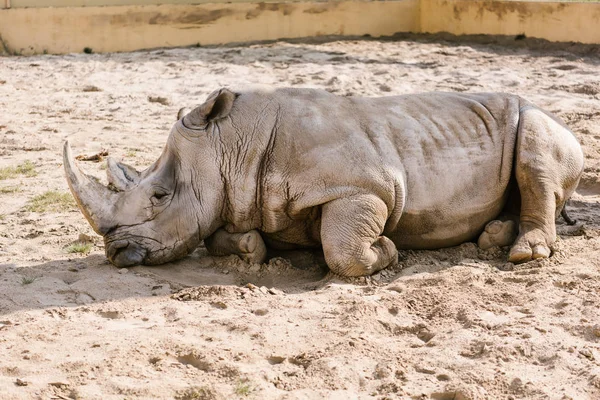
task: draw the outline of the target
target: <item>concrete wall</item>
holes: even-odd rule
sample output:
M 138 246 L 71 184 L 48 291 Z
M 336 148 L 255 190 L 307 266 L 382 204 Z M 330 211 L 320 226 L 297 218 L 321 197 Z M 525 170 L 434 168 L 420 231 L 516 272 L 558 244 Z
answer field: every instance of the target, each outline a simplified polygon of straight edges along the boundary
M 325 35 L 360 35 L 369 34 L 373 36 L 390 35 L 399 31 L 419 31 L 418 0 L 400 0 L 396 1 L 358 1 L 267 3 L 216 3 L 197 5 L 162 5 L 48 8 L 15 8 L 0 10 L 0 34 L 5 51 L 20 54 L 81 52 L 86 46 L 97 52 L 124 51 L 169 46 L 204 45 Z
M 464 34 L 490 34 L 511 35 L 524 34 L 529 37 L 543 38 L 551 41 L 593 43 L 600 43 L 600 2 L 577 3 L 573 2 L 508 1 L 472 0 L 420 0 L 421 18 L 420 22 L 421 32 L 428 33 L 447 32 L 459 35 Z
M 197 44 L 205 45 L 326 35 L 363 35 L 382 36 L 402 32 L 448 32 L 456 34 L 521 34 L 556 41 L 573 41 L 585 43 L 600 43 L 600 3 L 570 3 L 481 0 L 389 0 L 377 1 L 355 0 L 318 2 L 306 1 L 255 3 L 237 0 L 71 0 L 11 0 L 10 9 L 0 9 L 0 52 L 17 54 L 81 52 L 87 46 L 96 52 L 125 51 L 149 48 L 192 45 Z M 25 8 L 39 3 L 52 4 L 57 7 Z M 142 3 L 145 5 L 109 5 L 115 3 Z M 159 2 L 187 4 L 150 4 Z M 6 4 L 7 0 L 0 0 L 0 4 Z M 76 4 L 86 7 L 69 7 Z

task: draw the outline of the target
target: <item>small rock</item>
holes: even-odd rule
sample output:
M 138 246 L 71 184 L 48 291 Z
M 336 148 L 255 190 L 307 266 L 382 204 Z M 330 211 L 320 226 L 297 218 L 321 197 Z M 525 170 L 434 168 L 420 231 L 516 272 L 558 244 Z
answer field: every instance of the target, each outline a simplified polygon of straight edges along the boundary
M 278 289 L 273 288 L 269 288 L 268 291 L 269 294 L 274 295 L 283 295 L 284 293 L 284 292 Z
M 596 325 L 591 328 L 591 330 L 593 335 L 600 338 L 600 325 Z
M 267 293 L 268 295 L 268 290 L 265 286 L 261 286 L 259 289 L 260 292 L 266 295 Z
M 19 386 L 28 386 L 29 384 L 29 382 L 19 378 L 17 378 L 15 382 L 16 385 Z
M 447 374 L 440 374 L 435 377 L 440 381 L 450 381 L 451 379 L 449 375 Z
M 259 264 L 252 264 L 248 269 L 249 272 L 254 273 L 258 273 L 260 271 L 261 265 Z
M 579 350 L 579 353 L 590 360 L 594 360 L 594 355 L 591 350 L 587 348 L 584 348 Z
M 392 286 L 390 286 L 386 288 L 387 290 L 392 291 L 397 293 L 401 293 L 405 290 L 401 287 L 396 285 Z
M 119 274 L 125 274 L 129 272 L 130 271 L 126 268 L 122 268 L 118 270 Z
M 261 308 L 263 309 L 257 309 L 253 311 L 254 314 L 258 316 L 263 316 L 267 314 L 268 314 L 269 311 L 267 309 Z
M 498 269 L 501 271 L 513 271 L 514 269 L 514 264 L 510 262 L 508 262 L 500 266 L 498 266 Z
M 415 371 L 421 373 L 430 375 L 434 375 L 436 373 L 434 369 L 432 369 L 420 366 L 416 366 L 415 369 Z
M 209 303 L 214 307 L 218 309 L 227 309 L 227 304 L 221 301 L 217 301 Z

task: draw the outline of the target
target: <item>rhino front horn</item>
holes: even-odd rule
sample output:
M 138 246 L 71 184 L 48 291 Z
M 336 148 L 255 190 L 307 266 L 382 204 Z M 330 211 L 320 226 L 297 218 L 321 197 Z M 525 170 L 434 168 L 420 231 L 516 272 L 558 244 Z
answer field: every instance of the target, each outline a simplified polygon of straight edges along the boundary
M 93 178 L 91 178 L 85 174 L 75 165 L 71 150 L 67 140 L 64 145 L 63 154 L 63 160 L 67 181 L 70 189 L 80 209 L 94 230 L 94 231 L 103 236 L 116 224 L 112 220 L 112 213 L 111 209 L 116 200 L 118 194 L 108 189 Z

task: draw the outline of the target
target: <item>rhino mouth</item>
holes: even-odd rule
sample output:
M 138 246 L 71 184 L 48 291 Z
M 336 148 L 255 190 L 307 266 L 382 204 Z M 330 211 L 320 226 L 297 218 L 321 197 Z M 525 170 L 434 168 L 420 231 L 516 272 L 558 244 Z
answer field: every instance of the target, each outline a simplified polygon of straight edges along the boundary
M 116 240 L 106 243 L 106 255 L 111 263 L 118 267 L 129 267 L 137 265 L 144 264 L 148 251 L 134 242 L 126 240 Z

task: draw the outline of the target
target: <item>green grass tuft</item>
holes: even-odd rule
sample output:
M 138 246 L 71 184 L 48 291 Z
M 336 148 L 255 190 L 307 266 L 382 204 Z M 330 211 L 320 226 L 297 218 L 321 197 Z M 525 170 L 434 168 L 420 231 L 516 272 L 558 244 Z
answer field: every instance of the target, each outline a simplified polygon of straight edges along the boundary
M 37 176 L 37 172 L 35 170 L 35 165 L 29 161 L 25 161 L 25 162 L 15 167 L 8 167 L 0 168 L 0 180 L 15 178 L 20 175 L 27 177 L 33 177 Z
M 85 254 L 89 253 L 92 249 L 93 248 L 93 244 L 88 242 L 77 242 L 70 245 L 65 249 L 67 253 L 78 253 Z
M 36 196 L 29 201 L 25 208 L 26 211 L 43 213 L 44 212 L 59 212 L 73 210 L 76 206 L 75 201 L 70 193 L 63 193 L 53 190 L 52 190 Z
M 21 284 L 24 285 L 22 286 L 27 285 L 32 283 L 38 278 L 34 277 L 29 277 L 23 276 L 21 280 Z
M 246 379 L 240 379 L 237 384 L 235 389 L 235 393 L 239 396 L 248 396 L 253 390 L 253 389 L 250 384 L 250 381 Z

